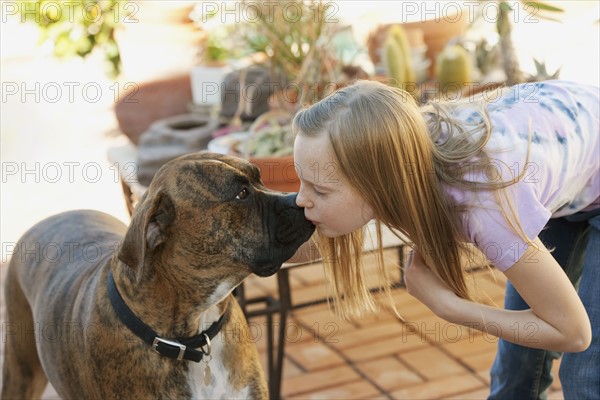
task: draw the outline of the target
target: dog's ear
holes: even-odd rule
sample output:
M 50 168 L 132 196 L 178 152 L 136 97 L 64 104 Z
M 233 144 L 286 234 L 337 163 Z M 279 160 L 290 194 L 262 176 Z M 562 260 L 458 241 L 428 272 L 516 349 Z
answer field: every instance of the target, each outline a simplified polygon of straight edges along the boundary
M 138 280 L 141 278 L 143 270 L 149 255 L 153 253 L 166 239 L 169 227 L 175 219 L 175 207 L 173 202 L 169 195 L 162 191 L 152 196 L 144 196 L 135 210 L 129 227 L 119 249 L 118 255 L 118 259 L 134 270 Z

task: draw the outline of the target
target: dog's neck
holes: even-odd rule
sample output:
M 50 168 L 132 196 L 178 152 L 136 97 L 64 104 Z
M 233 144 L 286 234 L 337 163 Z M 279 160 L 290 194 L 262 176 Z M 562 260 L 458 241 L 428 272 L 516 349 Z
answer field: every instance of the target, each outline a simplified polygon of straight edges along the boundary
M 122 264 L 113 270 L 114 279 L 117 287 L 127 305 L 139 319 L 154 329 L 157 333 L 166 337 L 185 337 L 192 336 L 207 328 L 222 315 L 229 302 L 229 295 L 237 284 L 220 283 L 216 289 L 206 288 L 190 279 L 185 283 L 173 281 L 167 274 L 161 274 L 157 271 L 151 278 L 138 282 L 127 266 Z

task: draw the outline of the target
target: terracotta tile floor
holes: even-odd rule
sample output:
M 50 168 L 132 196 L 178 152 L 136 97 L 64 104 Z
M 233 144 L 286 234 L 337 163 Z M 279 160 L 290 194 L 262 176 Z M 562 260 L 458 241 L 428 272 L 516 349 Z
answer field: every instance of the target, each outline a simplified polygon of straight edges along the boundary
M 399 311 L 407 321 L 401 322 L 386 304 L 384 296 L 380 300 L 381 310 L 377 314 L 350 321 L 342 321 L 336 318 L 325 304 L 295 310 L 289 317 L 281 397 L 290 399 L 485 399 L 489 389 L 489 373 L 495 354 L 497 341 L 495 337 L 446 322 L 436 316 L 402 289 L 393 289 L 393 296 Z M 322 298 L 326 292 L 326 284 L 321 264 L 315 264 L 290 270 L 293 303 L 297 303 Z M 481 269 L 471 274 L 475 295 L 480 301 L 499 306 L 503 304 L 505 277 L 496 270 Z M 251 277 L 246 282 L 248 296 L 277 295 L 276 279 Z M 556 362 L 554 369 L 555 381 L 549 394 L 549 399 L 563 399 Z M 258 334 L 256 341 L 266 369 L 266 339 Z M 249 324 L 265 329 L 265 319 L 253 318 Z M 387 250 L 386 259 L 393 260 L 395 251 Z

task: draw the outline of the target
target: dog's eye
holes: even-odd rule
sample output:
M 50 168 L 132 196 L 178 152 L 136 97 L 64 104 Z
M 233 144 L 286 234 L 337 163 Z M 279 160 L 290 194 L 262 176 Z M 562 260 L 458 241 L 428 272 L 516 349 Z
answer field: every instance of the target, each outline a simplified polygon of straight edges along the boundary
M 243 188 L 238 194 L 236 197 L 236 199 L 242 200 L 247 198 L 249 195 L 249 191 L 247 188 Z

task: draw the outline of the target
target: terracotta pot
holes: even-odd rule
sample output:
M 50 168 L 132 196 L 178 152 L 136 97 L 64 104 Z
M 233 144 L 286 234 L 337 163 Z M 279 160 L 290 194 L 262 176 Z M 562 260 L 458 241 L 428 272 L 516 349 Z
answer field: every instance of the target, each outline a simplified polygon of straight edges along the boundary
M 463 35 L 468 25 L 469 19 L 468 14 L 464 12 L 456 16 L 446 16 L 442 18 L 413 22 L 402 23 L 402 27 L 406 30 L 412 48 L 420 47 L 424 43 L 427 47 L 426 56 L 431 62 L 429 69 L 430 77 L 433 73 L 433 67 L 437 54 L 442 51 L 445 46 L 451 39 Z M 369 55 L 373 63 L 377 65 L 381 59 L 379 51 L 387 37 L 387 32 L 393 24 L 386 24 L 378 27 L 370 34 L 367 42 Z
M 455 18 L 439 18 L 437 22 L 435 19 L 403 24 L 406 30 L 422 30 L 427 50 L 426 55 L 428 59 L 432 61 L 430 68 L 430 74 L 433 74 L 433 65 L 438 53 L 440 53 L 449 41 L 454 38 L 461 36 L 465 33 L 469 20 L 467 13 L 463 13 Z
M 192 101 L 192 94 L 189 73 L 179 76 L 138 84 L 130 84 L 125 87 L 126 91 L 123 92 L 114 107 L 114 112 L 120 129 L 134 144 L 138 144 L 140 135 L 148 129 L 157 120 L 186 113 L 188 104 Z
M 286 192 L 298 192 L 300 187 L 299 178 L 296 172 L 293 157 L 292 155 L 284 156 L 273 156 L 247 157 L 238 151 L 235 143 L 246 140 L 248 136 L 247 132 L 236 132 L 226 135 L 215 138 L 208 143 L 208 150 L 213 152 L 231 155 L 240 158 L 247 159 L 261 170 L 261 180 L 267 188 L 274 190 Z
M 298 192 L 300 187 L 299 178 L 296 172 L 293 155 L 285 156 L 252 156 L 248 157 L 249 161 L 259 167 L 261 171 L 261 179 L 267 188 L 284 192 Z M 282 110 L 271 110 L 258 117 L 251 125 L 248 131 L 250 136 L 255 135 L 267 121 L 276 121 L 281 124 L 291 121 L 292 115 L 290 112 Z
M 285 192 L 298 192 L 300 187 L 299 177 L 297 175 L 294 163 L 293 156 L 289 155 L 290 156 L 276 157 L 251 157 L 249 161 L 255 165 L 258 166 L 261 171 L 261 178 L 265 186 L 270 189 Z

